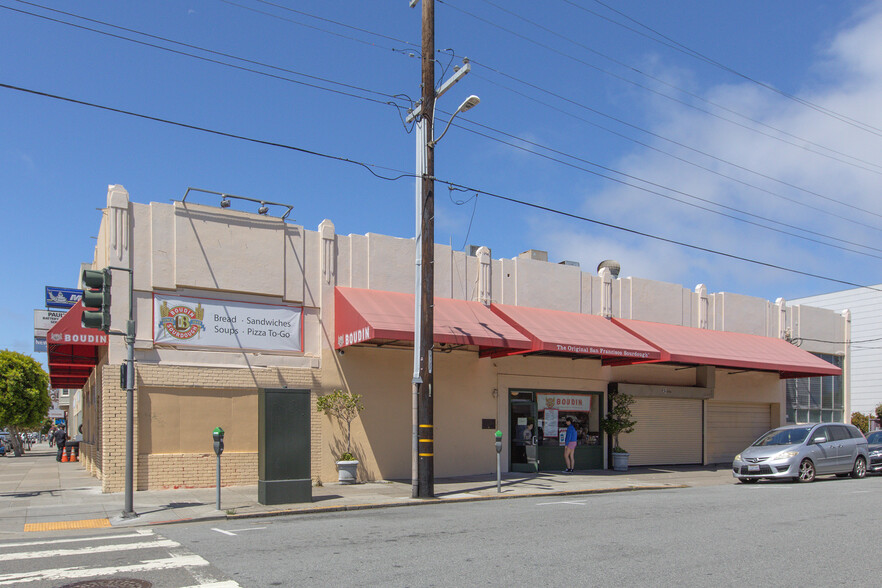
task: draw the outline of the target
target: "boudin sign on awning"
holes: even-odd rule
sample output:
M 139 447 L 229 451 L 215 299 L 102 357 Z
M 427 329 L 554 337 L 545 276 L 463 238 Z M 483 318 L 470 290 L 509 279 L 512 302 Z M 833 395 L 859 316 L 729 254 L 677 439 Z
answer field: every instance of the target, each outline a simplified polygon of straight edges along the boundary
M 292 352 L 302 352 L 302 307 L 187 297 L 154 295 L 153 341 L 158 345 L 223 348 L 241 350 Z

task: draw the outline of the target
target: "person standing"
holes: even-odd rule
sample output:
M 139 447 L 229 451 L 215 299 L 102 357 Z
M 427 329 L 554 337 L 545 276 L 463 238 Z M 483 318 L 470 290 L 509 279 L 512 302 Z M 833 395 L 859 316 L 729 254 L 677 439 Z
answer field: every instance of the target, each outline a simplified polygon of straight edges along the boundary
M 577 443 L 577 433 L 571 417 L 567 417 L 566 420 L 567 427 L 564 442 L 564 455 L 566 467 L 565 472 L 571 474 L 574 470 L 574 454 Z
M 64 450 L 65 444 L 67 437 L 65 428 L 62 424 L 55 432 L 54 437 L 55 444 L 57 448 L 57 452 L 56 461 L 62 461 L 62 457 Z

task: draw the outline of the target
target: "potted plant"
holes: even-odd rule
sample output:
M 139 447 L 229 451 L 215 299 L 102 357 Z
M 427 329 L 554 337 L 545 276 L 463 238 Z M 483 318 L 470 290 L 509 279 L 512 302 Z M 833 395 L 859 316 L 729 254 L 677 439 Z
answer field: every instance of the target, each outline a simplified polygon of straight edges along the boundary
M 338 470 L 338 481 L 343 484 L 356 484 L 358 461 L 351 452 L 351 423 L 359 414 L 364 407 L 361 401 L 361 395 L 344 391 L 338 388 L 332 392 L 319 397 L 316 404 L 318 412 L 322 412 L 327 416 L 335 418 L 346 425 L 345 429 L 346 441 L 346 451 L 340 454 L 336 463 Z
M 600 422 L 601 429 L 613 438 L 613 446 L 612 451 L 613 467 L 614 471 L 627 471 L 628 465 L 629 453 L 619 445 L 619 434 L 633 432 L 636 421 L 633 420 L 630 407 L 634 402 L 633 396 L 620 392 L 609 395 L 609 412 Z

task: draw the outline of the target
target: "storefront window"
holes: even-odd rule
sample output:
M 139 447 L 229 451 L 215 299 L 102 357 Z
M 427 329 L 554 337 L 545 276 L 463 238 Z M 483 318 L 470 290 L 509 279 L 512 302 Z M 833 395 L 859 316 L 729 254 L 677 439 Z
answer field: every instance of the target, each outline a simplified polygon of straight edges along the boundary
M 541 444 L 549 446 L 564 446 L 563 440 L 567 426 L 566 419 L 570 417 L 577 432 L 577 445 L 600 445 L 599 412 L 593 404 L 598 400 L 594 395 L 580 395 L 561 393 L 537 393 L 537 406 L 539 414 L 539 420 Z
M 510 454 L 511 471 L 558 471 L 565 467 L 563 456 L 564 437 L 567 428 L 566 419 L 570 417 L 577 432 L 576 469 L 593 469 L 603 467 L 602 441 L 599 424 L 600 416 L 600 393 L 541 390 L 509 390 Z
M 786 408 L 787 422 L 792 423 L 825 422 L 841 422 L 844 408 L 844 398 L 842 376 L 819 376 L 821 377 L 786 379 Z M 816 354 L 821 358 L 837 367 L 843 367 L 843 356 Z

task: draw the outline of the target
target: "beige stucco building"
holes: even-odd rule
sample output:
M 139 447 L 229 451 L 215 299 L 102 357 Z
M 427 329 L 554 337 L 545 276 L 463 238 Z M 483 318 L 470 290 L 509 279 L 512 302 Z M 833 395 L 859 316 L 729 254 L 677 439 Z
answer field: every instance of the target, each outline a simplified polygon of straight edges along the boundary
M 847 347 L 818 341 L 848 341 L 848 317 L 831 311 L 706 290 L 611 274 L 609 267 L 591 274 L 572 264 L 550 262 L 533 249 L 515 259 L 492 259 L 486 247 L 471 255 L 435 245 L 436 343 L 434 357 L 434 469 L 436 477 L 495 472 L 494 432 L 504 432 L 503 470 L 562 468 L 559 423 L 569 414 L 579 425 L 578 469 L 607 468 L 609 443 L 598 427 L 612 389 L 634 394 L 637 428 L 620 441 L 631 453 L 631 465 L 724 463 L 766 429 L 786 422 L 785 378 L 810 375 L 832 378 L 840 371 L 807 351 L 845 357 L 841 386 L 848 399 Z M 139 489 L 214 485 L 215 465 L 211 432 L 218 425 L 226 431 L 223 484 L 256 484 L 258 479 L 258 389 L 283 387 L 310 390 L 313 398 L 340 387 L 363 395 L 365 409 L 353 424 L 353 444 L 362 480 L 411 478 L 412 433 L 414 241 L 380 235 L 338 235 L 328 219 L 312 231 L 273 217 L 184 202 L 139 204 L 120 185 L 110 186 L 92 266 L 132 269 L 136 326 L 134 488 Z M 50 349 L 50 373 L 81 386 L 82 462 L 111 492 L 123 489 L 125 453 L 125 390 L 120 386 L 119 366 L 127 357 L 123 337 L 111 335 L 106 345 L 87 343 L 69 354 L 92 359 L 67 370 L 61 345 Z M 311 470 L 313 479 L 334 480 L 343 429 L 315 411 L 311 420 Z M 128 309 L 127 273 L 113 273 L 113 327 L 123 331 Z M 807 341 L 801 349 L 787 342 L 795 337 Z

